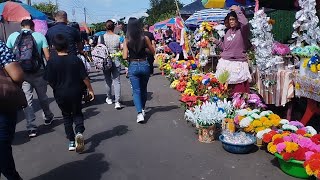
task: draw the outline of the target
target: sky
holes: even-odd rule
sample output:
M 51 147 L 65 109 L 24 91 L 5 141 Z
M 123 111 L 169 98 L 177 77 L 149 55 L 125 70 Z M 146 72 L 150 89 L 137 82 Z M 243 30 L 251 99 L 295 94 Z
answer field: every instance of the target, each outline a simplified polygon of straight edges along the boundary
M 144 15 L 146 11 L 149 7 L 149 0 L 57 0 L 58 6 L 59 4 L 59 9 L 64 10 L 68 13 L 68 17 L 70 21 L 84 22 L 84 7 L 86 8 L 87 16 L 87 23 L 91 23 L 102 22 L 106 21 L 108 19 L 118 19 L 124 17 L 129 17 L 133 16 L 134 17 Z M 42 2 L 49 2 L 50 0 L 31 0 L 32 4 Z M 193 0 L 180 0 L 181 4 L 182 3 L 186 5 L 194 1 Z M 56 3 L 56 0 L 51 0 L 52 3 Z

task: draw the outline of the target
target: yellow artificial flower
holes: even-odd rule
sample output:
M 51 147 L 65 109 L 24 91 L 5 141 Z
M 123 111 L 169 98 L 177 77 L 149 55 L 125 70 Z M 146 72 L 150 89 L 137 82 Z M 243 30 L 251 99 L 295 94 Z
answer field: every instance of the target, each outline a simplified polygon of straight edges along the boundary
M 276 139 L 284 137 L 280 134 L 276 134 L 272 137 L 272 141 L 276 140 Z
M 310 67 L 311 72 L 317 73 L 315 72 L 317 72 L 317 68 L 315 64 L 312 64 Z
M 299 83 L 296 83 L 295 86 L 295 88 L 299 90 L 301 87 Z
M 191 82 L 187 82 L 187 88 L 191 87 L 192 85 L 192 83 Z
M 269 120 L 267 120 L 263 122 L 263 126 L 268 127 L 272 127 L 272 122 Z
M 238 116 L 239 123 L 242 119 L 244 119 L 244 116 Z
M 317 65 L 317 70 L 320 71 L 320 64 Z
M 254 128 L 251 123 L 248 127 L 244 128 L 244 131 L 247 132 L 253 132 L 254 130 Z
M 293 142 L 285 142 L 286 146 L 285 150 L 287 151 L 285 152 L 291 153 L 297 151 L 299 147 L 297 146 L 299 145 Z
M 304 59 L 303 63 L 303 67 L 306 68 L 310 59 Z
M 280 125 L 280 120 L 276 119 L 272 119 L 274 120 L 271 120 L 272 125 L 276 127 Z
M 304 137 L 306 137 L 311 138 L 312 136 L 312 135 L 307 133 L 307 134 L 304 135 Z
M 179 84 L 179 80 L 175 80 L 171 83 L 170 88 L 174 88 L 172 89 L 177 88 L 175 87 Z
M 262 125 L 261 121 L 260 121 L 256 119 L 256 120 L 253 121 L 252 124 L 253 127 L 258 127 L 262 126 Z
M 310 176 L 314 175 L 314 173 L 308 164 L 307 166 L 305 166 L 306 173 Z
M 186 89 L 184 92 L 185 95 L 193 96 L 194 95 L 194 91 L 191 89 Z
M 276 145 L 272 144 L 274 143 L 272 142 L 268 144 L 267 147 L 268 151 L 273 154 L 275 154 L 277 152 Z
M 270 120 L 277 119 L 277 120 L 281 120 L 280 116 L 279 116 L 276 114 L 270 114 L 269 117 Z
M 257 127 L 255 130 L 256 133 L 261 132 L 259 131 L 265 130 L 265 127 Z
M 270 120 L 266 117 L 261 117 L 260 120 L 263 124 L 265 121 L 269 121 Z

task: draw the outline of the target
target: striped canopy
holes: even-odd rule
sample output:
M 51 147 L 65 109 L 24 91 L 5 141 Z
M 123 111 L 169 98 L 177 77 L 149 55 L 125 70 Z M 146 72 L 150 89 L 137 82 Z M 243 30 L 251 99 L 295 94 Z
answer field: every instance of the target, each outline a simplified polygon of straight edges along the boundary
M 168 25 L 169 26 L 173 26 L 175 23 L 175 18 L 172 18 L 159 22 L 155 24 L 154 23 L 154 28 L 157 29 L 166 29 Z
M 230 11 L 225 9 L 203 9 L 205 10 L 201 10 L 195 13 L 186 20 L 185 24 L 190 25 L 199 25 L 203 22 L 222 22 L 226 16 Z

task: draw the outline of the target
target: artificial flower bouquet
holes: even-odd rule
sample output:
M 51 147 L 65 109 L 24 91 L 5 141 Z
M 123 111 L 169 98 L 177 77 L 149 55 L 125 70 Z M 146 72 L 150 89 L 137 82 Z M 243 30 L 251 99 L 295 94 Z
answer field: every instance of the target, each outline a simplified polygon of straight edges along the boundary
M 244 109 L 248 108 L 255 109 L 264 109 L 267 107 L 263 102 L 259 95 L 255 94 L 241 93 L 235 93 L 232 98 L 232 103 L 235 109 Z
M 258 109 L 252 109 L 254 110 L 246 109 L 242 109 L 237 111 L 236 110 L 236 115 L 234 120 L 236 125 L 237 125 L 244 131 L 248 133 L 259 133 L 261 131 L 266 131 L 267 129 L 271 129 L 279 126 L 281 118 L 276 114 L 275 114 L 271 111 L 261 111 Z
M 129 62 L 128 61 L 123 59 L 123 56 L 122 51 L 118 51 L 109 55 L 114 59 L 115 58 L 117 58 L 122 65 L 127 68 L 129 67 Z
M 216 102 L 211 102 L 207 101 L 202 104 L 203 105 L 198 105 L 192 108 L 193 109 L 186 110 L 185 115 L 186 120 L 191 122 L 199 126 L 211 126 L 216 124 L 220 124 L 220 125 L 227 115 L 232 108 L 231 102 L 229 100 L 229 102 L 225 100 L 223 101 L 220 100 Z
M 278 42 L 274 42 L 273 45 L 272 53 L 275 55 L 285 56 L 286 55 L 290 54 L 290 49 L 288 45 L 282 44 Z
M 281 131 L 273 135 L 271 142 L 268 144 L 267 148 L 269 152 L 273 154 L 277 153 L 281 155 L 285 161 L 293 160 L 304 161 L 309 160 L 311 156 L 312 155 L 320 152 L 319 135 L 315 135 L 310 138 L 305 136 L 301 134 L 294 133 L 287 131 Z
M 314 176 L 319 179 L 320 177 L 320 153 L 315 153 L 313 154 L 307 159 L 306 160 L 304 163 L 304 168 L 306 169 L 306 173 L 310 176 Z

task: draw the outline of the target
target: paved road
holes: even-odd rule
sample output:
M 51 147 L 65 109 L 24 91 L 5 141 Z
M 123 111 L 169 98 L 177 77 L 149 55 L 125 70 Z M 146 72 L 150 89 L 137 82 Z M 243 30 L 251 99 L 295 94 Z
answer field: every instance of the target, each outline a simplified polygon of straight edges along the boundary
M 17 131 L 13 149 L 17 167 L 23 178 L 27 180 L 117 180 L 201 180 L 209 179 L 222 180 L 263 180 L 286 180 L 295 179 L 286 175 L 279 170 L 276 162 L 272 156 L 261 150 L 247 155 L 236 155 L 225 152 L 222 148 L 220 142 L 205 144 L 198 142 L 194 128 L 187 124 L 183 118 L 183 111 L 180 107 L 177 92 L 169 88 L 169 83 L 163 76 L 157 75 L 152 77 L 149 84 L 149 99 L 147 112 L 148 122 L 142 125 L 136 123 L 136 113 L 133 105 L 130 86 L 127 80 L 122 76 L 123 103 L 126 107 L 118 112 L 113 106 L 104 103 L 105 94 L 104 81 L 101 73 L 92 73 L 91 75 L 95 91 L 97 95 L 95 102 L 84 108 L 86 132 L 86 152 L 82 154 L 67 151 L 68 140 L 66 140 L 60 112 L 53 98 L 51 89 L 49 89 L 50 105 L 57 118 L 50 128 L 42 126 L 41 113 L 37 107 L 37 113 L 40 135 L 33 139 L 29 140 L 25 127 L 25 120 L 21 120 L 17 125 Z

